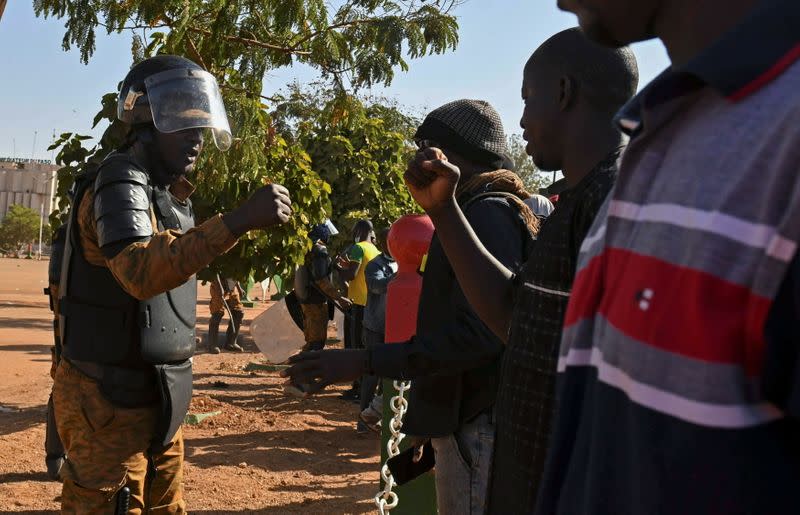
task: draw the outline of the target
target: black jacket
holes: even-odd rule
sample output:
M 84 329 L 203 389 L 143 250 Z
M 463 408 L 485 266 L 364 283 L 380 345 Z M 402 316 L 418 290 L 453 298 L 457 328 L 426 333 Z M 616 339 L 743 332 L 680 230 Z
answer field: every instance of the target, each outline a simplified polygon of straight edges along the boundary
M 465 422 L 485 411 L 494 404 L 499 376 L 499 360 L 505 346 L 475 314 L 463 294 L 438 239 L 434 234 L 429 251 L 419 306 L 416 336 L 406 344 L 383 345 L 373 348 L 371 360 L 374 373 L 384 377 L 413 379 L 403 430 L 407 434 L 419 436 L 444 436 L 452 433 Z M 478 200 L 467 208 L 465 215 L 479 239 L 493 256 L 514 272 L 525 262 L 525 250 L 529 245 L 531 237 L 517 210 L 501 197 L 490 197 Z

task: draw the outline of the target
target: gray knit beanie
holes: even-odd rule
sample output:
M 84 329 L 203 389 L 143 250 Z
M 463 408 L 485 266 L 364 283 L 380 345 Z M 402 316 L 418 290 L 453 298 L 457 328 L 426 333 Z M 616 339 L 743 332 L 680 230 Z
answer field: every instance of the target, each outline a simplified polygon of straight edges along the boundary
M 499 114 L 487 101 L 462 99 L 446 104 L 430 112 L 415 133 L 415 139 L 431 140 L 460 154 L 471 161 L 498 169 L 503 168 L 513 170 L 513 164 L 509 158 L 505 132 Z

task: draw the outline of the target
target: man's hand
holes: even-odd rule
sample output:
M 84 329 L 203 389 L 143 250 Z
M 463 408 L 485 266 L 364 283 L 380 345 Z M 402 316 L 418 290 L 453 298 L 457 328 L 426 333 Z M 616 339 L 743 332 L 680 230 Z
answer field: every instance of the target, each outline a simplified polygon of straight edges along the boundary
M 450 163 L 440 149 L 433 147 L 428 147 L 419 152 L 409 164 L 404 179 L 412 196 L 423 209 L 430 214 L 441 208 L 453 203 L 456 189 L 460 175 L 459 168 Z
M 413 460 L 414 464 L 420 462 L 423 457 L 425 445 L 430 441 L 430 437 L 421 437 L 418 436 L 414 437 L 407 437 L 406 442 L 408 442 L 408 446 L 415 448 Z
M 306 393 L 312 394 L 317 393 L 329 385 L 336 383 L 345 383 L 353 381 L 363 375 L 366 365 L 367 351 L 362 349 L 351 350 L 332 349 L 328 350 L 304 352 L 289 358 L 290 367 L 280 373 L 282 377 L 288 377 L 293 384 L 300 384 L 307 385 Z
M 360 261 L 351 260 L 348 256 L 339 256 L 337 259 L 337 266 L 339 278 L 346 283 L 354 280 L 356 276 L 361 263 Z
M 223 220 L 234 235 L 238 237 L 250 230 L 257 229 L 264 229 L 287 222 L 292 215 L 291 203 L 289 192 L 285 187 L 275 184 L 270 184 L 259 189 L 246 201 L 233 211 L 224 215 Z
M 349 268 L 351 261 L 346 256 L 340 255 L 336 257 L 336 265 L 341 269 Z

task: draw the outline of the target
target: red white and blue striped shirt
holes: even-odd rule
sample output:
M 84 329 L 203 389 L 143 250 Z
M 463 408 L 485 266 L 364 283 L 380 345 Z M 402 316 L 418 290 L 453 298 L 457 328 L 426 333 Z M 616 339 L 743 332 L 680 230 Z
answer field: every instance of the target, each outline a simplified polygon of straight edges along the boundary
M 743 23 L 682 69 L 666 71 L 633 100 L 620 114 L 620 124 L 633 138 L 621 160 L 617 182 L 584 242 L 566 316 L 559 361 L 557 417 L 537 509 L 540 515 L 759 514 L 800 513 L 800 415 L 766 392 L 765 363 L 770 354 L 764 327 L 800 242 L 800 5 L 796 0 L 766 0 Z M 793 377 L 784 382 L 787 389 L 800 388 L 800 359 Z

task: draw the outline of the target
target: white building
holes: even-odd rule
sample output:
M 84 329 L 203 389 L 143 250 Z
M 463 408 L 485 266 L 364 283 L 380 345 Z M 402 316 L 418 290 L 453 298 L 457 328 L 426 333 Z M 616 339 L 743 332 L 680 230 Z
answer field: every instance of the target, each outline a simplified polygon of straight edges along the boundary
M 12 160 L 0 157 L 0 220 L 4 217 L 11 205 L 18 204 L 32 209 L 39 213 L 47 220 L 56 205 L 56 188 L 58 167 L 45 160 L 28 160 L 20 159 Z

